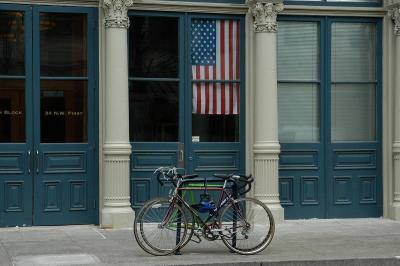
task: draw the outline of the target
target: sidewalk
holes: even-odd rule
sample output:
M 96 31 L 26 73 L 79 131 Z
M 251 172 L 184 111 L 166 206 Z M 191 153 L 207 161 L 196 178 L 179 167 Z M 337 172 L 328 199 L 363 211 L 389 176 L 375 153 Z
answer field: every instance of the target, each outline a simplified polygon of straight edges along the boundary
M 384 219 L 337 219 L 333 220 L 305 220 L 287 221 L 277 226 L 275 236 L 269 247 L 260 254 L 251 256 L 244 256 L 230 253 L 220 241 L 209 242 L 204 239 L 201 244 L 191 243 L 182 251 L 182 255 L 178 256 L 154 257 L 141 250 L 135 242 L 132 230 L 103 230 L 93 226 L 32 227 L 28 228 L 0 228 L 0 266 L 13 265 L 19 266 L 46 265 L 217 265 L 282 265 L 286 266 L 302 265 L 313 266 L 322 265 L 326 266 L 331 265 L 400 265 L 400 222 Z

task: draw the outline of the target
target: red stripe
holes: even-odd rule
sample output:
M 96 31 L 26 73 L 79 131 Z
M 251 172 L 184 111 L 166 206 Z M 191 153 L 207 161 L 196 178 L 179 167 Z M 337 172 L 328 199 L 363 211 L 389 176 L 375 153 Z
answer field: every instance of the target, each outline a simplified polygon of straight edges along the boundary
M 239 22 L 237 22 L 236 40 L 236 79 L 240 79 L 240 31 Z
M 229 22 L 229 78 L 231 81 L 234 77 L 233 76 L 233 32 L 233 22 L 231 19 Z M 229 85 L 229 114 L 233 114 L 233 85 L 231 82 Z
M 205 82 L 205 114 L 209 114 L 209 103 L 210 99 L 209 94 L 209 83 L 207 82 Z M 205 67 L 205 80 L 208 80 L 209 78 L 209 67 L 207 64 Z
M 217 87 L 215 82 L 213 82 L 213 114 L 217 114 Z M 213 75 L 212 80 L 215 80 L 216 78 L 216 67 L 214 67 L 213 70 Z
M 224 28 L 225 22 L 226 21 L 222 20 L 220 22 L 220 53 L 221 67 L 220 72 L 221 70 L 221 79 L 224 80 L 225 80 L 225 26 Z M 221 85 L 221 114 L 225 114 L 225 85 L 223 82 Z
M 196 83 L 197 87 L 197 112 L 195 113 L 201 113 L 201 84 L 198 82 Z M 196 66 L 196 79 L 199 80 L 200 78 L 200 66 Z

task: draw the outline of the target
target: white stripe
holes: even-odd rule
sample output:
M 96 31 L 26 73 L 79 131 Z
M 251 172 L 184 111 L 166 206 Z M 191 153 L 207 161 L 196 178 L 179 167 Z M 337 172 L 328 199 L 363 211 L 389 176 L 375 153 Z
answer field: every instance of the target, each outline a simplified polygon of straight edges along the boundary
M 233 58 L 233 75 L 232 79 L 236 80 L 237 79 L 236 74 L 236 68 L 237 60 L 236 56 L 237 48 L 237 42 L 236 35 L 237 33 L 238 21 L 233 21 L 233 44 L 232 48 Z
M 233 96 L 234 94 L 233 99 L 233 114 L 238 114 L 238 105 L 237 88 L 240 86 L 236 83 L 234 83 Z
M 229 68 L 230 64 L 229 59 L 229 52 L 230 54 L 229 47 L 229 21 L 225 20 L 224 24 L 225 32 L 224 31 L 225 39 L 225 43 L 224 41 L 225 49 L 224 48 L 225 53 L 224 57 L 225 59 L 225 79 L 228 80 L 230 79 L 229 74 Z
M 209 83 L 209 113 L 207 114 L 213 114 L 213 83 Z M 214 79 L 213 74 L 213 68 L 211 65 L 209 68 L 209 79 L 212 80 Z
M 201 111 L 200 109 L 201 114 L 205 114 L 205 106 L 206 102 L 205 91 L 205 83 L 203 82 L 201 82 L 201 100 Z M 205 68 L 203 65 L 200 69 L 200 79 L 203 80 L 205 79 Z
M 192 83 L 192 113 L 198 113 L 197 106 L 197 88 L 196 83 Z M 192 71 L 193 79 L 196 79 L 196 66 L 192 66 Z
M 221 51 L 220 46 L 220 20 L 217 20 L 216 23 L 216 77 L 213 77 L 218 80 L 222 79 L 221 78 L 220 71 L 221 62 L 220 51 Z
M 225 114 L 229 114 L 230 108 L 230 87 L 229 83 L 226 83 L 225 86 Z
M 221 83 L 217 83 L 216 87 L 217 93 L 216 92 L 217 100 L 216 102 L 217 106 L 216 114 L 221 114 Z

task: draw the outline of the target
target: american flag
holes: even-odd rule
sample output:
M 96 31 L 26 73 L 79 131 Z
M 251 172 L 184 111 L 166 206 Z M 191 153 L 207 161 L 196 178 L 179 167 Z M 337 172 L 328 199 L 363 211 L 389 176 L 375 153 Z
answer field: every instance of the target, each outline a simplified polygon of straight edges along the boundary
M 192 77 L 194 81 L 192 86 L 193 96 L 193 108 L 192 112 L 196 114 L 239 114 L 240 92 L 240 85 L 236 82 L 211 82 L 220 80 L 224 81 L 229 80 L 233 81 L 240 79 L 240 64 L 239 60 L 240 56 L 240 42 L 239 21 L 234 20 L 196 19 L 192 20 L 191 45 Z M 206 80 L 201 82 L 196 82 L 196 80 Z

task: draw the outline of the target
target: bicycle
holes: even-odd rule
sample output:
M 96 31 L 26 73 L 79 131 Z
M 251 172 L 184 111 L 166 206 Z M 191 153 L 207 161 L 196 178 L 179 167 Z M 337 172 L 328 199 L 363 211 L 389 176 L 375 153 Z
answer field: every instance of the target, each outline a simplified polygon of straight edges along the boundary
M 215 179 L 211 180 L 203 179 L 197 179 L 198 175 L 180 175 L 177 168 L 161 167 L 155 170 L 158 182 L 162 185 L 167 181 L 173 184 L 169 197 L 157 198 L 146 202 L 136 216 L 134 223 L 134 233 L 136 240 L 141 248 L 148 253 L 156 256 L 167 255 L 178 252 L 191 240 L 197 243 L 203 238 L 210 241 L 220 239 L 233 252 L 245 255 L 251 255 L 263 251 L 270 243 L 274 235 L 275 227 L 273 215 L 267 206 L 257 199 L 245 197 L 241 198 L 236 196 L 243 195 L 251 189 L 251 184 L 254 180 L 252 176 L 226 174 L 214 174 Z M 200 204 L 189 204 L 182 195 L 187 190 L 202 190 L 219 192 L 219 201 L 215 203 L 205 196 L 201 196 Z M 207 187 L 206 183 L 204 187 L 191 187 L 187 185 L 193 182 L 220 182 L 222 186 Z M 206 213 L 207 217 L 204 221 L 199 213 Z M 192 239 L 194 235 L 196 239 Z

